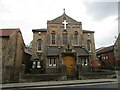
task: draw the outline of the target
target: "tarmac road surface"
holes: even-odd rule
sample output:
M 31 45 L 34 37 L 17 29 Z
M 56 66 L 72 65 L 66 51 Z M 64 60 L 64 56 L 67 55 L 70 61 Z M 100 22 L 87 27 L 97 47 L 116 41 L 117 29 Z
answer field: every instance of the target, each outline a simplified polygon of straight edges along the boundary
M 101 89 L 104 90 L 105 89 L 106 90 L 110 90 L 108 89 L 113 90 L 120 90 L 120 82 L 119 84 L 115 82 L 110 82 L 108 83 L 96 83 L 92 84 L 94 83 L 90 84 L 86 84 L 72 85 L 67 85 L 57 86 L 53 86 L 39 87 L 34 87 L 22 88 L 18 88 L 12 89 L 14 88 L 10 89 L 2 89 L 5 90 L 39 90 L 43 89 L 41 90 L 45 89 L 46 90 L 53 89 L 57 90 L 56 89 L 60 90 L 59 89 L 63 90 L 62 89 L 64 88 L 69 89 L 69 88 L 71 89 L 69 90 L 74 89 L 72 90 L 77 89 L 83 90 L 82 89 L 86 90 L 87 88 L 87 90 L 91 88 L 92 89 L 94 90 L 95 88 L 95 90 L 99 88 L 101 90 Z

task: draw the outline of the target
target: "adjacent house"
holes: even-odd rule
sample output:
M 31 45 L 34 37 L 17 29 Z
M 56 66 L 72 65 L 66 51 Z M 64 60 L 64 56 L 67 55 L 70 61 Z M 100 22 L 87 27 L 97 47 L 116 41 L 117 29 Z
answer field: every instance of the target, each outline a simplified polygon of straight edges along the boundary
M 118 37 L 114 45 L 114 50 L 115 58 L 116 62 L 115 60 L 117 66 L 120 67 L 120 32 L 118 36 Z
M 115 64 L 115 60 L 114 49 L 114 45 L 106 47 L 104 47 L 97 50 L 96 49 L 96 53 L 98 60 L 102 62 L 102 68 L 107 69 L 114 69 Z
M 26 64 L 24 63 L 25 59 L 25 46 L 21 31 L 19 30 L 21 29 L 17 28 L 15 29 L 0 29 L 0 41 L 2 41 L 2 47 L 1 45 L 2 51 L 2 53 L 0 53 L 1 54 L 0 56 L 2 56 L 2 68 L 1 66 L 2 70 L 2 83 L 17 82 L 19 82 L 19 76 L 21 71 L 22 65 L 22 64 Z M 28 61 L 29 63 L 30 58 L 27 59 L 29 59 Z

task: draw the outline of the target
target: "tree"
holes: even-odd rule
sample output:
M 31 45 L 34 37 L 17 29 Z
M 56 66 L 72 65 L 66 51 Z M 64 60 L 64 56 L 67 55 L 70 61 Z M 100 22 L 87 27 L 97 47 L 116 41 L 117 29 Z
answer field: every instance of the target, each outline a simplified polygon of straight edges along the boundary
M 27 49 L 32 49 L 32 45 L 33 41 L 32 41 L 27 45 L 26 46 Z

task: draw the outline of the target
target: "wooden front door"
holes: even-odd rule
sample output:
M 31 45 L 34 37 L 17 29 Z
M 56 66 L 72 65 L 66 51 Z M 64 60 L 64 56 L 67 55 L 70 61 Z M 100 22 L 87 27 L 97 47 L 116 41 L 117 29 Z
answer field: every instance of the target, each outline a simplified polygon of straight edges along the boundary
M 63 62 L 66 66 L 66 69 L 67 75 L 73 75 L 75 71 L 75 59 L 74 61 L 75 58 L 71 56 L 65 56 L 63 60 Z

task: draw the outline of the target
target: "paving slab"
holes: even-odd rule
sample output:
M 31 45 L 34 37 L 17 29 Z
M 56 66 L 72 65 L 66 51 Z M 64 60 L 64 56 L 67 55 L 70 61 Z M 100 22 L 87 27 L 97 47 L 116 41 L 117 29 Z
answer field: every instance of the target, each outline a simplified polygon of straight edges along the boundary
M 30 82 L 26 83 L 16 83 L 2 84 L 1 88 L 2 86 L 2 89 L 13 88 L 18 88 L 31 87 L 38 87 L 51 86 L 65 85 L 69 85 L 80 84 L 84 84 L 97 83 L 111 82 L 118 82 L 118 80 L 116 79 L 92 79 L 88 80 L 74 80 L 60 81 L 46 81 L 36 82 L 32 82 L 28 83 Z

